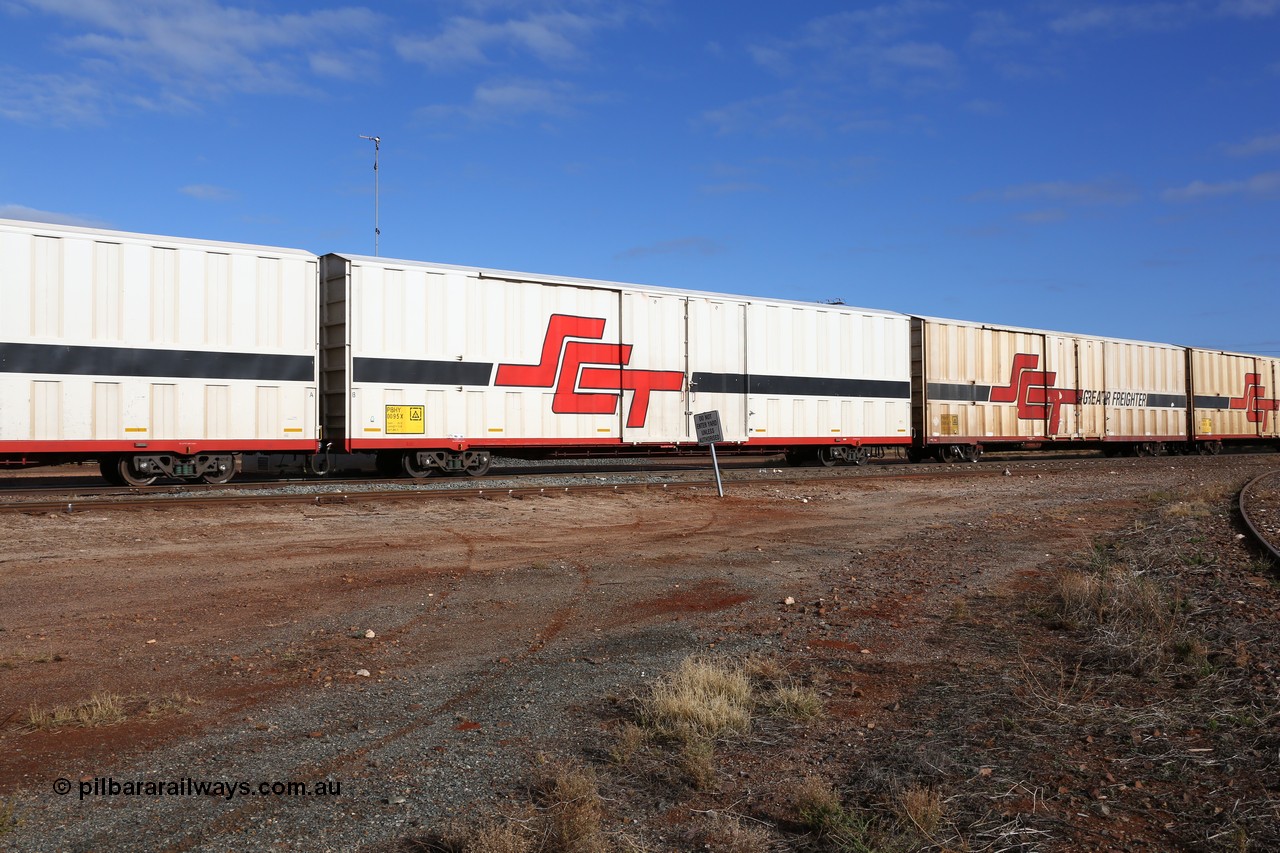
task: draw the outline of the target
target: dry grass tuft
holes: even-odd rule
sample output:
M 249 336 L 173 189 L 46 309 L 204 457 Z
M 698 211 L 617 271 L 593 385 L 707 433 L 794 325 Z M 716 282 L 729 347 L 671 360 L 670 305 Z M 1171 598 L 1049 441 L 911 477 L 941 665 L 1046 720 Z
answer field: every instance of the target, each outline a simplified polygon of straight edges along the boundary
M 695 790 L 704 791 L 713 790 L 716 786 L 715 744 L 709 739 L 699 739 L 686 742 L 681 746 L 680 767 L 689 783 Z
M 934 836 L 942 824 L 944 813 L 942 797 L 939 791 L 931 787 L 914 786 L 901 790 L 897 798 L 901 816 L 928 838 Z
M 23 819 L 18 815 L 16 798 L 15 799 L 0 800 L 0 837 L 23 825 Z
M 651 740 L 651 732 L 631 722 L 626 722 L 619 731 L 616 742 L 610 753 L 611 760 L 617 765 L 625 765 L 631 762 L 637 754 L 647 749 Z
M 185 714 L 189 712 L 189 707 L 193 705 L 199 705 L 203 702 L 185 693 L 176 692 L 168 695 L 147 700 L 145 707 L 145 714 L 150 717 L 160 716 L 169 713 Z
M 773 839 L 768 831 L 761 826 L 752 824 L 745 824 L 736 816 L 717 815 L 711 822 L 710 826 L 700 834 L 702 845 L 699 849 L 711 850 L 717 853 L 761 853 L 770 849 L 773 845 Z
M 856 813 L 845 810 L 838 793 L 829 781 L 816 777 L 806 777 L 797 784 L 793 795 L 798 822 L 817 837 L 825 848 L 854 853 L 869 853 L 877 848 L 869 839 L 870 828 L 868 821 L 861 819 Z
M 749 677 L 743 670 L 723 661 L 696 657 L 685 658 L 677 669 L 654 684 L 649 697 L 643 701 L 642 714 L 643 723 L 663 737 L 682 742 L 718 737 L 735 732 L 746 732 L 749 728 L 753 703 L 753 693 Z
M 778 685 L 788 678 L 788 672 L 784 664 L 775 656 L 769 656 L 754 654 L 745 659 L 741 666 L 742 671 L 750 677 L 767 685 Z
M 478 827 L 470 833 L 463 848 L 466 853 L 537 853 L 538 847 L 535 839 L 529 829 L 522 824 L 514 822 L 490 824 Z
M 27 725 L 32 730 L 47 730 L 71 726 L 88 727 L 111 725 L 122 722 L 126 717 L 123 698 L 113 693 L 95 694 L 88 700 L 73 706 L 57 706 L 51 709 L 42 709 L 33 704 L 29 710 Z
M 765 701 L 775 714 L 799 720 L 808 720 L 820 718 L 825 714 L 824 704 L 817 691 L 812 688 L 790 685 L 776 687 L 767 697 Z
M 602 828 L 604 813 L 603 803 L 594 771 L 573 763 L 549 762 L 542 767 L 535 784 L 539 806 L 547 817 L 545 841 L 541 846 L 542 850 L 560 853 L 598 853 L 607 847 Z
M 1098 573 L 1067 571 L 1059 577 L 1056 593 L 1056 617 L 1068 628 L 1092 630 L 1102 654 L 1113 666 L 1139 674 L 1157 668 L 1175 657 L 1178 644 L 1186 642 L 1183 620 L 1175 601 L 1158 581 L 1126 566 L 1110 566 Z
M 1212 510 L 1206 502 L 1202 500 L 1178 501 L 1166 505 L 1161 508 L 1161 514 L 1169 518 L 1184 519 L 1192 519 L 1207 518 L 1212 514 Z

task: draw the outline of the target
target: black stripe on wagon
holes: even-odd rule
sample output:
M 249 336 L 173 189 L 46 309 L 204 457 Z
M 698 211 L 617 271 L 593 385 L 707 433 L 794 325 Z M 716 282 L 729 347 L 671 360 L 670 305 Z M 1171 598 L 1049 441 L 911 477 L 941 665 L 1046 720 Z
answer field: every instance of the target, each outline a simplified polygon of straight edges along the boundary
M 375 358 L 355 358 L 353 366 L 353 381 L 402 385 L 444 385 L 489 386 L 493 368 L 493 363 Z
M 0 343 L 0 373 L 27 373 L 71 375 L 222 379 L 277 382 L 315 381 L 314 360 L 313 356 L 157 349 L 57 345 L 49 344 Z
M 1220 396 L 1194 395 L 1194 407 L 1200 409 L 1230 409 L 1230 397 Z
M 1146 394 L 1146 406 L 1149 408 L 1178 408 L 1185 409 L 1187 404 L 1187 399 L 1186 395 L 1169 394 Z
M 982 386 L 970 384 L 958 384 L 928 383 L 927 388 L 928 398 L 935 401 L 978 402 L 989 402 L 991 387 L 987 386 Z
M 694 373 L 692 377 L 693 391 L 704 393 L 757 394 L 761 395 L 909 399 L 910 383 L 906 381 L 831 378 L 707 373 Z

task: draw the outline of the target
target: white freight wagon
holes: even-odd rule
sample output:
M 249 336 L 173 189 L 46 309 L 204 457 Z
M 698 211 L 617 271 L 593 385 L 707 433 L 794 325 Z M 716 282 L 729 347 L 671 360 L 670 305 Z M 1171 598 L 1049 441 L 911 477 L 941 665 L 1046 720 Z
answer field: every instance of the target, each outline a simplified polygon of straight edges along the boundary
M 975 459 L 985 445 L 1093 444 L 1107 450 L 1130 450 L 1140 454 L 1157 453 L 1165 442 L 1185 443 L 1187 436 L 1188 399 L 1185 349 L 1177 346 L 924 317 L 911 318 L 915 409 L 912 423 L 919 438 L 912 451 L 918 456 L 929 454 L 948 460 Z
M 1277 396 L 1280 380 L 1280 359 L 1245 354 L 1198 349 L 1189 350 L 1193 401 L 1192 423 L 1196 447 L 1204 452 L 1217 453 L 1225 440 L 1232 442 L 1280 439 L 1280 424 L 1276 423 L 1280 412 Z
M 908 317 L 894 313 L 348 255 L 330 254 L 321 258 L 321 336 L 324 440 L 335 450 L 377 453 L 381 469 L 423 476 L 436 469 L 484 474 L 494 452 L 517 456 L 670 450 L 696 443 L 693 414 L 713 410 L 720 413 L 726 449 L 787 451 L 833 464 L 910 443 Z
M 0 220 L 0 441 L 0 459 L 13 463 L 98 459 L 105 477 L 116 483 L 147 484 L 161 475 L 223 483 L 236 473 L 242 451 L 314 452 L 317 446 L 316 297 L 319 260 L 303 251 Z

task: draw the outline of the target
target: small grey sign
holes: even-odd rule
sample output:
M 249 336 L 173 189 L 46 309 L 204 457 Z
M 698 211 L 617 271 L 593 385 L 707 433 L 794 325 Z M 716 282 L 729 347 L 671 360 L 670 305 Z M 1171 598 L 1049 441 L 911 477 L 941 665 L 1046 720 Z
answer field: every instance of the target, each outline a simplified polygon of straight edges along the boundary
M 718 409 L 713 411 L 694 414 L 694 425 L 699 445 L 711 444 L 724 441 Z

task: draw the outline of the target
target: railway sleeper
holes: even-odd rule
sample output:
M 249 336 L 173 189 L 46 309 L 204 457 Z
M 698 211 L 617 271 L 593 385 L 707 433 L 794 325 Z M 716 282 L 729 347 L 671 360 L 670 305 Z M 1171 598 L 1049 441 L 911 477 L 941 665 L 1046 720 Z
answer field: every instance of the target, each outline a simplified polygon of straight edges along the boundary
M 193 482 L 198 481 L 213 484 L 227 483 L 241 470 L 241 457 L 237 454 L 215 454 L 209 453 L 186 455 L 156 453 L 152 454 L 122 454 L 103 457 L 99 462 L 100 471 L 105 479 L 114 485 L 125 486 L 148 486 L 163 477 Z
M 454 475 L 467 474 L 473 476 L 483 476 L 488 473 L 491 465 L 491 454 L 487 451 L 410 450 L 403 453 L 400 458 L 400 468 L 403 473 L 414 478 L 424 478 L 438 471 Z M 390 467 L 387 458 L 379 454 L 379 470 L 386 472 Z

